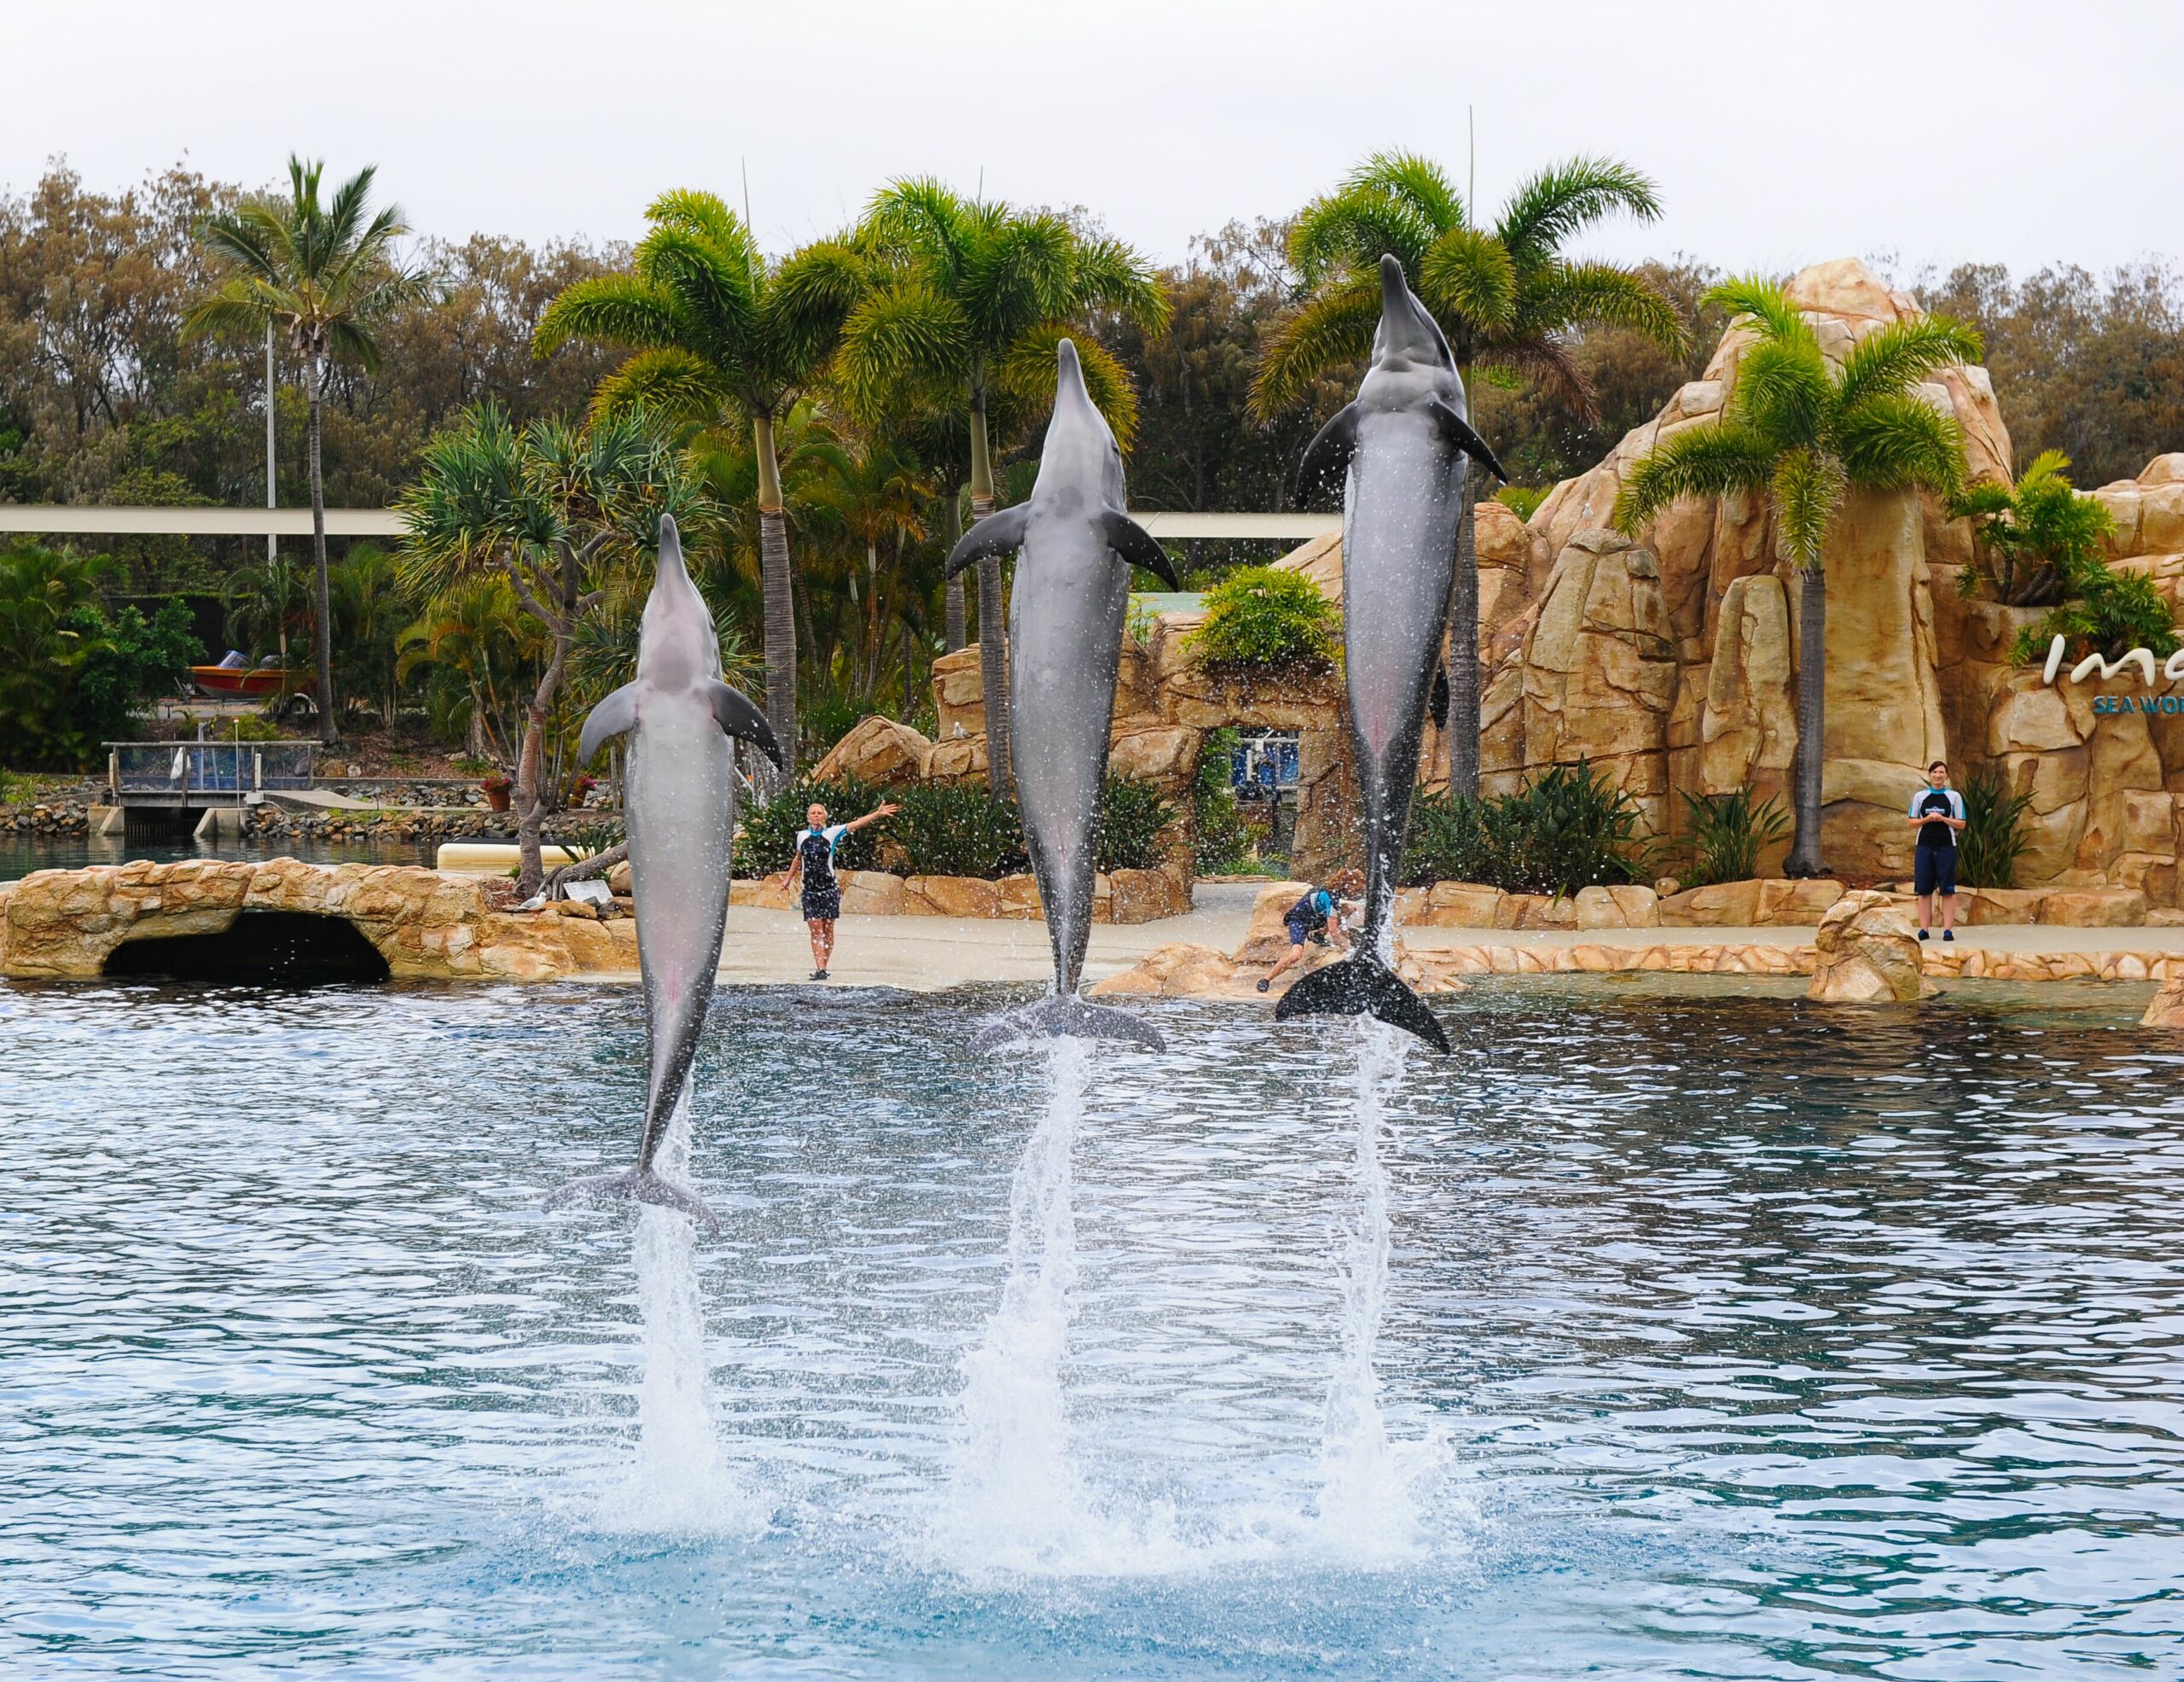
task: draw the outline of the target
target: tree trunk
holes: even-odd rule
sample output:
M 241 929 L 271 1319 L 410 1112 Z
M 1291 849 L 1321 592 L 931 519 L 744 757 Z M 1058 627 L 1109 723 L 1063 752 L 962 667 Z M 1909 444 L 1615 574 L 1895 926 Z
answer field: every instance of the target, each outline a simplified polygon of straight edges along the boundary
M 776 772 L 764 754 L 752 757 L 755 780 L 761 794 L 771 795 L 794 776 L 797 765 L 797 662 L 793 600 L 785 514 L 770 416 L 759 416 L 752 422 L 758 480 L 758 500 L 760 519 L 764 650 L 766 675 L 766 715 L 781 752 L 785 771 Z
M 1456 539 L 1456 556 L 1451 588 L 1446 672 L 1449 696 L 1444 733 L 1450 794 L 1477 798 L 1480 786 L 1481 695 L 1479 677 L 1478 623 L 1478 580 L 1475 536 L 1475 510 L 1467 474 Z
M 966 614 L 965 585 L 961 573 L 948 579 L 945 586 L 945 645 L 947 653 L 956 653 L 966 645 Z M 960 498 L 956 487 L 950 486 L 947 501 L 947 544 L 950 553 L 961 535 Z
M 543 876 L 541 847 L 544 800 L 543 744 L 549 715 L 564 672 L 571 640 L 566 622 L 552 627 L 554 653 L 526 710 L 526 729 L 519 756 L 512 801 L 516 815 L 520 864 L 517 888 L 518 899 L 526 899 L 539 892 Z
M 988 753 L 990 790 L 998 798 L 1008 798 L 1014 793 L 1010 760 L 1007 649 L 1001 566 L 996 557 L 986 556 L 978 562 L 980 666 Z M 973 400 L 970 418 L 972 452 L 971 500 L 973 524 L 993 512 L 994 490 L 982 400 Z
M 1793 772 L 1794 835 L 1783 870 L 1786 877 L 1797 878 L 1824 877 L 1829 873 L 1821 854 L 1822 765 L 1824 760 L 1826 579 L 1823 565 L 1803 568 L 1801 582 L 1797 714 L 1798 734 Z
M 332 673 L 331 645 L 333 632 L 321 451 L 324 362 L 316 352 L 308 359 L 310 379 L 308 416 L 308 467 L 313 525 L 317 662 L 317 696 L 319 713 L 318 734 L 322 744 L 330 747 L 339 742 L 339 733 Z

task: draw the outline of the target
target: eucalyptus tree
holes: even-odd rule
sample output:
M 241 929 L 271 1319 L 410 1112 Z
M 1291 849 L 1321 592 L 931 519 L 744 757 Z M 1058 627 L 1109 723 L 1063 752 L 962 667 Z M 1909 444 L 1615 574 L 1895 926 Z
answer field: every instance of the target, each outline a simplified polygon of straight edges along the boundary
M 755 457 L 768 717 L 791 776 L 797 761 L 797 670 L 793 593 L 787 518 L 774 434 L 776 422 L 815 385 L 834 349 L 844 317 L 867 286 L 864 258 L 844 241 L 819 242 L 776 262 L 768 260 L 742 219 L 711 193 L 681 189 L 663 195 L 646 212 L 651 230 L 636 248 L 632 273 L 584 279 L 563 291 L 544 311 L 534 335 L 534 352 L 542 357 L 574 339 L 621 346 L 636 352 L 595 393 L 595 413 L 607 417 L 641 408 L 665 422 L 712 428 L 731 422 L 749 427 Z
M 200 243 L 230 271 L 218 288 L 188 311 L 183 324 L 185 338 L 218 329 L 261 335 L 270 323 L 286 329 L 292 350 L 304 360 L 308 403 L 307 463 L 312 513 L 318 729 L 326 743 L 338 740 L 331 644 L 333 620 L 326 539 L 321 451 L 323 400 L 329 365 L 336 359 L 352 362 L 369 373 L 380 366 L 380 349 L 373 325 L 399 305 L 430 297 L 436 285 L 426 272 L 401 266 L 393 243 L 408 231 L 398 207 L 369 208 L 375 167 L 367 166 L 321 201 L 322 164 L 291 157 L 289 196 L 253 199 L 206 218 L 198 229 Z
M 1385 153 L 1369 157 L 1333 191 L 1307 204 L 1292 226 L 1288 252 L 1306 294 L 1270 333 L 1252 387 L 1251 410 L 1263 421 L 1297 405 L 1328 370 L 1368 356 L 1380 315 L 1379 260 L 1390 253 L 1399 259 L 1410 287 L 1442 328 L 1461 375 L 1481 367 L 1496 375 L 1531 379 L 1589 420 L 1596 409 L 1594 390 L 1567 340 L 1573 329 L 1593 324 L 1626 327 L 1680 350 L 1686 330 L 1672 304 L 1632 268 L 1565 256 L 1563 247 L 1586 228 L 1618 211 L 1652 221 L 1661 211 L 1653 182 L 1616 160 L 1581 157 L 1548 167 L 1518 185 L 1490 228 L 1475 225 L 1463 196 L 1435 163 L 1409 154 Z M 1459 518 L 1446 673 L 1449 693 L 1446 731 L 1450 792 L 1475 796 L 1478 791 L 1480 716 L 1478 646 L 1478 573 L 1472 496 Z
M 1821 824 L 1825 717 L 1826 545 L 1847 491 L 1959 492 L 1967 477 L 1963 441 L 1957 421 L 1913 391 L 1939 367 L 1977 360 L 1983 347 L 1975 331 L 1944 317 L 1901 319 L 1869 332 L 1834 365 L 1823 353 L 1814 330 L 1779 283 L 1746 277 L 1717 285 L 1707 298 L 1734 311 L 1756 339 L 1736 362 L 1734 391 L 1723 415 L 1676 431 L 1630 469 L 1612 514 L 1617 528 L 1632 534 L 1680 498 L 1742 493 L 1764 498 L 1771 506 L 1778 548 L 1800 573 L 1798 742 L 1793 781 L 1795 832 L 1785 872 L 1791 876 L 1823 876 Z
M 547 730 L 582 620 L 607 600 L 611 573 L 653 551 L 661 515 L 695 521 L 706 512 L 679 454 L 657 439 L 641 412 L 607 416 L 584 427 L 544 420 L 518 430 L 497 406 L 487 402 L 430 439 L 422 451 L 420 476 L 402 498 L 404 580 L 416 595 L 435 594 L 468 575 L 497 575 L 546 634 L 546 657 L 527 705 L 512 796 L 520 852 L 519 892 L 528 897 L 541 883 L 540 833 L 549 795 L 543 774 Z
M 845 324 L 837 368 L 851 406 L 863 416 L 921 410 L 961 413 L 968 439 L 968 486 L 973 521 L 992 512 L 995 498 L 991 429 L 996 420 L 1028 424 L 1051 404 L 1056 341 L 1074 335 L 1088 390 L 1126 450 L 1136 407 L 1127 374 L 1085 329 L 1101 313 L 1118 314 L 1155 331 L 1167 318 L 1166 294 L 1155 272 L 1130 247 L 1109 238 L 1083 236 L 1056 214 L 964 198 L 931 178 L 899 180 L 874 196 L 858 230 L 858 244 L 873 256 L 880 272 Z M 979 562 L 979 635 L 990 784 L 997 793 L 1009 790 L 1006 647 L 1000 564 L 990 557 Z

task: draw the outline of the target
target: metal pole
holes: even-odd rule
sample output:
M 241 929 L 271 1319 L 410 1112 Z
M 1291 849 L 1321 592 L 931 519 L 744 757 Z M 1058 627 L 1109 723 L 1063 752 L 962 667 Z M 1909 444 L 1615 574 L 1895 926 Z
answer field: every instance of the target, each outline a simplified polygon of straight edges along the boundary
M 274 323 L 269 317 L 265 334 L 265 378 L 264 387 L 266 458 L 266 508 L 270 510 L 276 508 L 276 427 Z M 270 529 L 267 534 L 267 559 L 270 566 L 277 557 L 277 538 Z

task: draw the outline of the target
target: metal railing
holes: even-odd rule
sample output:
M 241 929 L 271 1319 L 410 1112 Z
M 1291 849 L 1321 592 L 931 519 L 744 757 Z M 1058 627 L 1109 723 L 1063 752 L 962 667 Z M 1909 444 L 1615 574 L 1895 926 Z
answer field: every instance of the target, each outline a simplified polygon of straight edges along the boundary
M 318 742 L 312 741 L 235 742 L 109 742 L 109 786 L 119 804 L 131 797 L 188 805 L 195 795 L 212 803 L 224 800 L 238 800 L 252 791 L 304 789 L 311 786 Z

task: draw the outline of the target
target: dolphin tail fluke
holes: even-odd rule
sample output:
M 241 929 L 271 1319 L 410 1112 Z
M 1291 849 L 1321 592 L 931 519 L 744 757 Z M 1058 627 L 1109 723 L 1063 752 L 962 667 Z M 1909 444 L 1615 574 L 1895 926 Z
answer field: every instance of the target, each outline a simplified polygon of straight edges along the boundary
M 1444 1030 L 1419 996 L 1386 966 L 1369 957 L 1355 957 L 1311 972 L 1292 985 L 1277 1002 L 1276 1020 L 1316 1015 L 1368 1015 L 1411 1033 L 1445 1054 L 1452 1049 Z
M 720 1230 L 720 1220 L 712 1209 L 694 1194 L 649 1169 L 631 1169 L 622 1173 L 578 1179 L 561 1187 L 547 1199 L 543 1208 L 549 1212 L 576 1207 L 587 1207 L 610 1202 L 639 1202 L 671 1209 L 687 1215 L 712 1233 Z
M 1094 1005 L 1077 998 L 1057 997 L 990 1017 L 973 1037 L 969 1049 L 981 1053 L 1010 1045 L 1045 1038 L 1071 1037 L 1126 1043 L 1156 1051 L 1166 1050 L 1165 1038 L 1153 1025 L 1116 1008 Z

